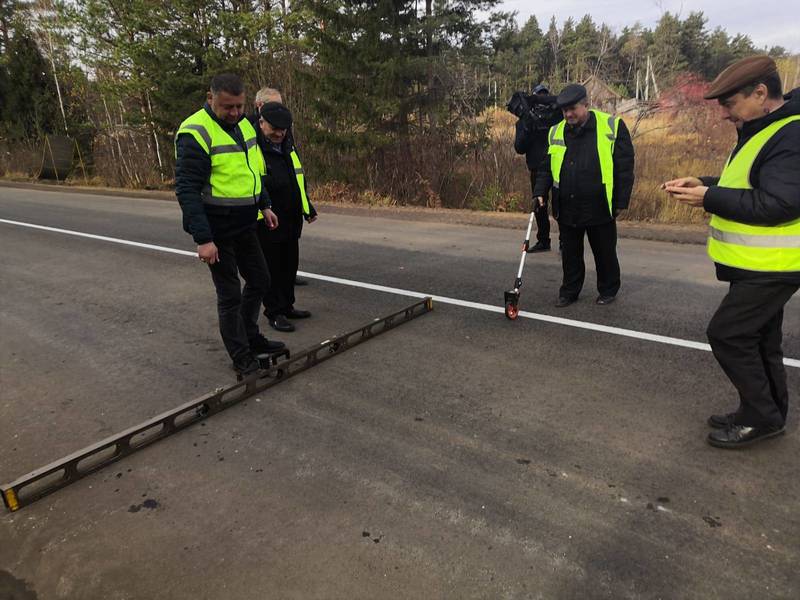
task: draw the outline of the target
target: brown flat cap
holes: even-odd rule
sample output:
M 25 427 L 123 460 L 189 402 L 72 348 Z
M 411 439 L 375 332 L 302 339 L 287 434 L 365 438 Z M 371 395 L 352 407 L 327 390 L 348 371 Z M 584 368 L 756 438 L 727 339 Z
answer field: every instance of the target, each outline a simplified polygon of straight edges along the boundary
M 757 81 L 766 76 L 777 73 L 777 67 L 773 59 L 765 55 L 758 55 L 742 59 L 730 65 L 721 72 L 710 85 L 704 99 L 716 99 L 736 92 L 742 88 Z

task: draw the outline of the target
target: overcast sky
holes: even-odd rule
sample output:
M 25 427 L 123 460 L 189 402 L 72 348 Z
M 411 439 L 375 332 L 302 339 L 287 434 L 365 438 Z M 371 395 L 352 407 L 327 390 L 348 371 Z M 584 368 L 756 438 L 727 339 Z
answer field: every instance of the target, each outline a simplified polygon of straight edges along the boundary
M 738 33 L 748 34 L 757 47 L 781 45 L 792 52 L 800 52 L 800 4 L 794 4 L 794 9 L 789 8 L 797 0 L 703 0 L 699 2 L 682 2 L 678 0 L 608 0 L 604 2 L 581 0 L 502 0 L 500 7 L 504 11 L 516 11 L 521 26 L 531 14 L 535 14 L 541 28 L 545 31 L 553 14 L 560 24 L 571 15 L 576 21 L 586 14 L 590 14 L 596 23 L 605 22 L 618 33 L 625 25 L 632 25 L 638 20 L 644 27 L 653 28 L 663 12 L 678 13 L 683 19 L 692 11 L 702 11 L 708 19 L 707 28 L 711 31 L 719 25 L 731 35 Z

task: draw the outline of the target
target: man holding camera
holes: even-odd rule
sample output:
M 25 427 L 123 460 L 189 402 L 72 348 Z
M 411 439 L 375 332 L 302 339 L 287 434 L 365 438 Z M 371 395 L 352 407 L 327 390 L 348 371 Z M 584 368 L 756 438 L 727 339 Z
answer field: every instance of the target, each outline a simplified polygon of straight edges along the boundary
M 540 84 L 534 88 L 532 96 L 526 96 L 519 92 L 514 95 L 507 108 L 518 117 L 514 146 L 516 153 L 526 155 L 526 161 L 530 174 L 532 192 L 535 185 L 537 170 L 547 150 L 548 145 L 547 136 L 549 128 L 562 120 L 562 115 L 555 105 L 555 98 L 544 85 Z M 549 251 L 551 246 L 550 235 L 550 225 L 547 204 L 547 196 L 545 195 L 541 204 L 534 202 L 533 208 L 537 225 L 537 241 L 527 252 L 540 252 Z

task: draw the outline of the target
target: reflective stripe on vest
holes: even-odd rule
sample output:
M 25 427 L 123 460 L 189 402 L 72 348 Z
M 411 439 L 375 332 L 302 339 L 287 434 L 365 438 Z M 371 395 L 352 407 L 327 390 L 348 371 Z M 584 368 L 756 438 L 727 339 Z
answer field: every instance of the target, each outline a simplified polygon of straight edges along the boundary
M 304 171 L 298 155 L 294 149 L 293 149 L 290 154 L 291 159 L 297 184 L 300 191 L 303 215 L 308 216 L 310 215 L 310 209 L 305 186 L 305 182 Z M 260 211 L 258 215 L 258 221 L 264 218 Z
M 190 134 L 210 157 L 211 163 L 211 172 L 209 180 L 201 193 L 203 203 L 216 206 L 247 206 L 256 204 L 261 192 L 261 172 L 263 160 L 257 144 L 255 130 L 247 119 L 242 119 L 237 125 L 247 148 L 246 152 L 203 108 L 186 119 L 179 128 L 175 138 L 182 134 Z
M 712 215 L 707 249 L 710 257 L 717 263 L 746 270 L 764 272 L 787 272 L 800 271 L 800 219 L 772 226 L 750 225 Z M 781 128 L 789 123 L 800 120 L 800 114 L 772 123 L 751 137 L 727 163 L 717 185 L 721 187 L 736 189 L 753 189 L 750 180 L 750 173 L 756 158 L 765 145 Z
M 304 172 L 302 165 L 296 151 L 293 149 L 290 155 L 292 162 L 297 183 L 301 195 L 303 215 L 310 216 L 310 211 L 309 204 L 306 192 Z
M 613 197 L 613 154 L 614 144 L 618 131 L 620 119 L 607 113 L 594 109 L 590 111 L 596 115 L 597 150 L 601 171 L 602 182 L 605 188 L 609 211 L 613 215 L 612 201 Z M 552 176 L 555 188 L 559 187 L 561 171 L 567 148 L 564 137 L 566 122 L 562 121 L 550 128 L 548 152 L 550 155 Z

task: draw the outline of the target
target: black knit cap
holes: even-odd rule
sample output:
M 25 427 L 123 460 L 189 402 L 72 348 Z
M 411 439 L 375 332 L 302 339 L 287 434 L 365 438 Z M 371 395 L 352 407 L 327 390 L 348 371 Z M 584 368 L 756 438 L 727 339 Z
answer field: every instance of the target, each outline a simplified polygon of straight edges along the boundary
M 260 116 L 271 125 L 275 128 L 280 129 L 289 129 L 292 125 L 292 115 L 288 108 L 279 102 L 267 102 L 260 108 Z

